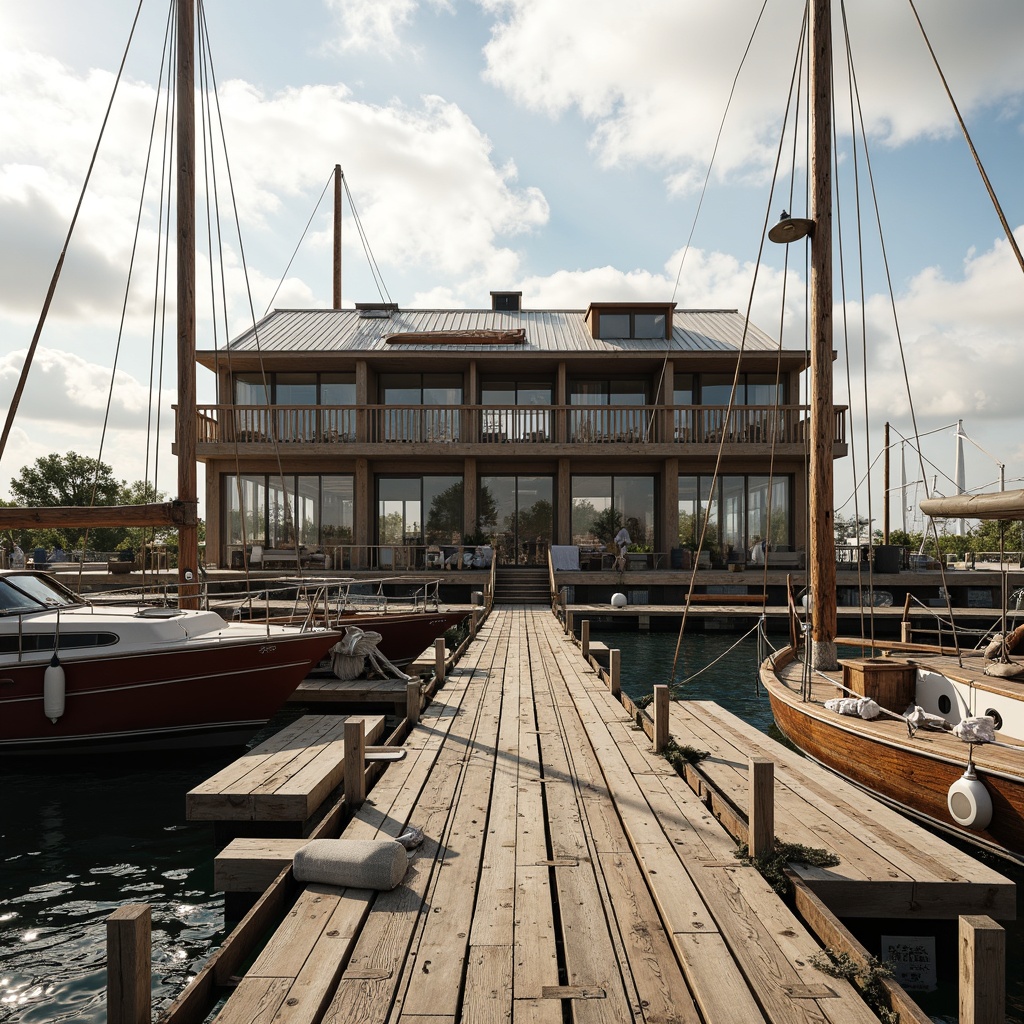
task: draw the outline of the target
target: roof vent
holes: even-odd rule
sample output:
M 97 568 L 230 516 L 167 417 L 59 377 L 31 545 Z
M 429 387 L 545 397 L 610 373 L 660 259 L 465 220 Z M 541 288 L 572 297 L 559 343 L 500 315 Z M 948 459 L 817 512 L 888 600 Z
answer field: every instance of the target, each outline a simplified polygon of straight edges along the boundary
M 372 302 L 367 302 L 365 303 L 355 303 L 355 307 L 360 318 L 387 319 L 394 313 L 398 312 L 398 303 Z
M 501 312 L 517 312 L 521 311 L 521 305 L 522 291 L 490 291 L 492 302 L 492 311 Z

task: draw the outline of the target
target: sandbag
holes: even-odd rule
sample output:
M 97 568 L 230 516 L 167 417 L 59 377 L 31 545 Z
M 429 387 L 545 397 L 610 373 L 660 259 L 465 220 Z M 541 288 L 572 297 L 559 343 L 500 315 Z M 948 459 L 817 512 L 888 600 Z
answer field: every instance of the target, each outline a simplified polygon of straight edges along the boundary
M 401 882 L 407 870 L 408 858 L 405 847 L 394 839 L 378 840 L 314 839 L 299 849 L 293 857 L 293 874 L 298 881 L 377 890 L 391 890 Z

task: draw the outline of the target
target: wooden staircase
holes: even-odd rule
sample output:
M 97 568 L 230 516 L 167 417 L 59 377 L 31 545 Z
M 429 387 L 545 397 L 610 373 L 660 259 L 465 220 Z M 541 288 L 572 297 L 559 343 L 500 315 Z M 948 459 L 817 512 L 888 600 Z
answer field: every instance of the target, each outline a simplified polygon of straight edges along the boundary
M 497 568 L 495 578 L 494 605 L 549 605 L 551 600 L 548 572 L 545 568 L 532 569 L 524 568 L 513 568 L 505 569 Z

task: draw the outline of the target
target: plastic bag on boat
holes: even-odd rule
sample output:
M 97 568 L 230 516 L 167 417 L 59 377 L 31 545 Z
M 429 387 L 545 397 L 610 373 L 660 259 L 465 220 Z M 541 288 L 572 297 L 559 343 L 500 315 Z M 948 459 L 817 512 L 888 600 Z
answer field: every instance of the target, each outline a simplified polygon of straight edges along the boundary
M 923 708 L 918 705 L 914 705 L 903 714 L 912 733 L 918 729 L 925 728 L 946 731 L 950 729 L 949 723 L 941 716 L 926 712 Z
M 843 715 L 859 717 L 866 720 L 875 719 L 880 713 L 879 705 L 872 699 L 864 697 L 858 698 L 845 697 L 827 700 L 824 704 L 825 708 Z
M 995 724 L 993 718 L 986 716 L 979 716 L 966 718 L 952 728 L 953 734 L 965 742 L 978 743 L 995 742 Z

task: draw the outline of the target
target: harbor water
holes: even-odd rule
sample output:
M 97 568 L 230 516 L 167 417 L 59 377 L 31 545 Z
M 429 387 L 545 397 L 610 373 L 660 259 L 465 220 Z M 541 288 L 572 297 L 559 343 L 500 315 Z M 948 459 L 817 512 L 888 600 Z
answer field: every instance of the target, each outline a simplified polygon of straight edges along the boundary
M 168 1005 L 223 939 L 223 898 L 212 891 L 213 829 L 209 823 L 189 823 L 184 818 L 185 793 L 238 755 L 237 748 L 160 756 L 136 754 L 96 758 L 1 760 L 0 870 L 0 1024 L 46 1024 L 69 1021 L 100 1024 L 105 1021 L 105 919 L 124 903 L 149 902 L 153 921 L 153 1015 Z M 686 636 L 675 669 L 685 697 L 712 699 L 765 732 L 772 726 L 771 707 L 756 683 L 756 642 L 718 634 Z M 669 682 L 677 647 L 674 633 L 602 633 L 599 639 L 622 651 L 623 688 L 636 698 L 650 692 L 653 684 Z M 1024 979 L 1020 970 L 1023 928 L 1016 922 L 1008 927 L 1008 1020 L 1024 1022 Z M 995 866 L 1024 887 L 1024 872 L 996 862 Z M 955 1006 L 932 1011 L 936 1020 L 955 1021 Z

